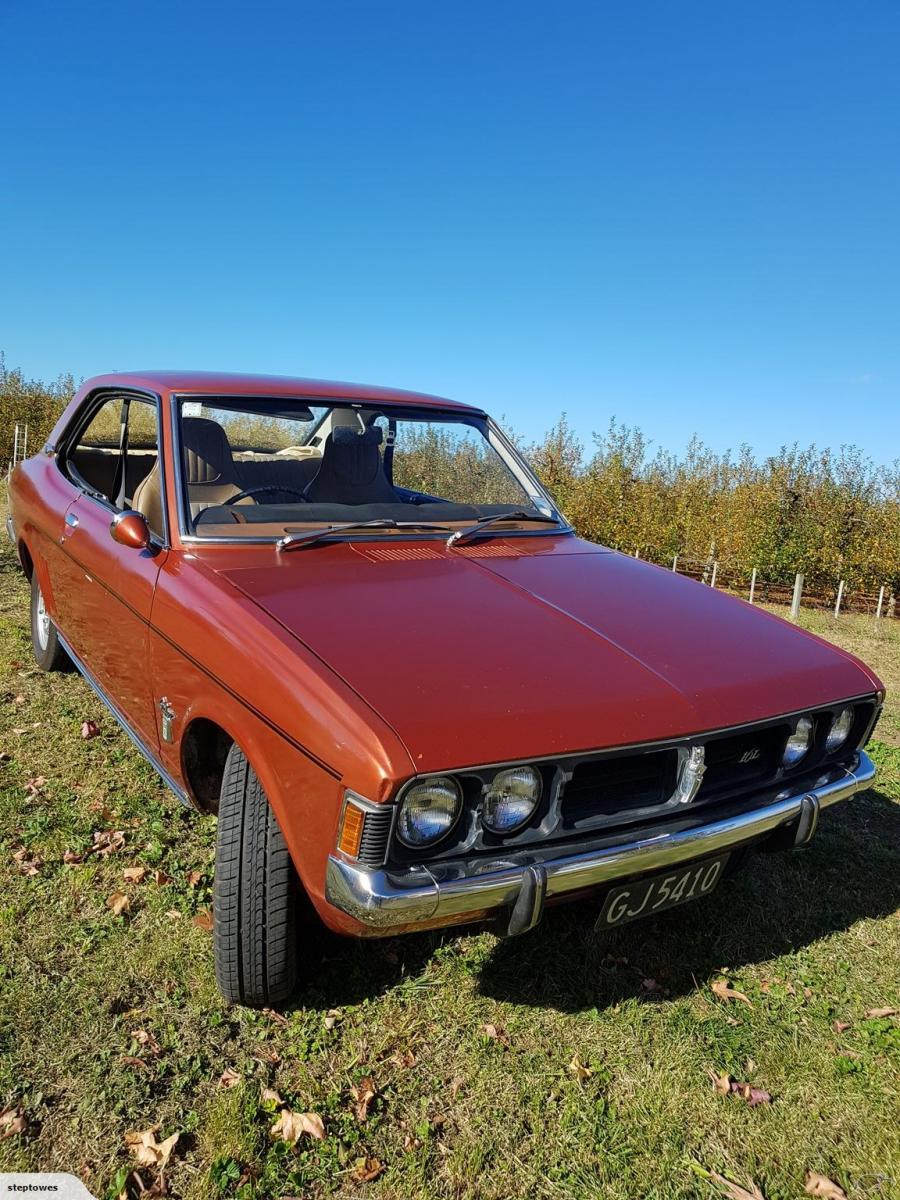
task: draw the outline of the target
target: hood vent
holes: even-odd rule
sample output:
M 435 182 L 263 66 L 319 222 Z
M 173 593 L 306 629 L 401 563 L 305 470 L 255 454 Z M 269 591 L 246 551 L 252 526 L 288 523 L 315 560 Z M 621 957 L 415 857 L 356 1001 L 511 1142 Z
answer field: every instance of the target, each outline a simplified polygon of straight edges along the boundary
M 480 543 L 471 543 L 458 548 L 454 548 L 454 552 L 471 558 L 503 558 L 507 559 L 520 557 L 521 553 L 513 546 L 502 541 L 488 541 Z
M 382 561 L 397 562 L 445 559 L 445 546 L 397 544 L 399 545 L 372 544 L 366 546 L 354 545 L 353 550 L 372 561 Z M 493 540 L 480 543 L 467 544 L 453 549 L 452 554 L 473 558 L 513 559 L 521 556 L 520 551 L 508 543 Z
M 439 560 L 444 557 L 441 551 L 431 546 L 415 545 L 372 545 L 364 547 L 354 545 L 354 550 L 362 556 L 374 561 L 394 561 Z

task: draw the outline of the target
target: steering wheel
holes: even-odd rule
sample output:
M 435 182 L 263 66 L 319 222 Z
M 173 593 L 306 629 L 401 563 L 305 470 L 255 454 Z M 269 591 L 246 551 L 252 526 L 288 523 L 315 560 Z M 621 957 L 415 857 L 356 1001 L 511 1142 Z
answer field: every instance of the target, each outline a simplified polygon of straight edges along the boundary
M 242 490 L 224 501 L 225 505 L 230 506 L 245 498 L 253 497 L 265 493 L 274 493 L 280 495 L 289 494 L 296 497 L 302 502 L 307 502 L 304 493 L 292 487 L 279 485 L 263 485 Z

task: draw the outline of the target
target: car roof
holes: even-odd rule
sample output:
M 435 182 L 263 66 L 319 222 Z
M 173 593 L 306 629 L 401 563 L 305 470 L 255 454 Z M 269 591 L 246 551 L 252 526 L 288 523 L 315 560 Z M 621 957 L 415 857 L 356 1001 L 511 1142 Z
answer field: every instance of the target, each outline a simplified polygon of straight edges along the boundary
M 86 381 L 82 389 L 83 393 L 102 387 L 130 387 L 162 393 L 220 396 L 246 396 L 276 398 L 292 397 L 306 399 L 372 401 L 380 405 L 414 406 L 480 413 L 484 410 L 429 394 L 362 384 L 298 377 L 194 371 L 148 370 L 129 372 L 119 372 L 95 377 Z

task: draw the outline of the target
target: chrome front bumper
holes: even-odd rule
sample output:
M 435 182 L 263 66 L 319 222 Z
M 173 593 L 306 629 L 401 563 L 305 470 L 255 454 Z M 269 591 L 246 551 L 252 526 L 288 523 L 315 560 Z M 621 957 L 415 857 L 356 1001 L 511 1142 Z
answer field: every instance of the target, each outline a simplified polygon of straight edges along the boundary
M 376 932 L 388 932 L 392 927 L 462 922 L 507 910 L 509 934 L 523 933 L 538 922 L 548 899 L 605 885 L 732 849 L 793 826 L 793 845 L 803 845 L 814 836 L 820 810 L 869 787 L 877 771 L 869 756 L 860 750 L 856 764 L 810 790 L 776 798 L 769 803 L 710 822 L 660 832 L 639 839 L 560 855 L 558 846 L 530 847 L 527 852 L 512 852 L 501 860 L 470 859 L 466 862 L 436 862 L 431 865 L 381 869 L 367 868 L 332 855 L 327 864 L 326 897 L 332 905 Z

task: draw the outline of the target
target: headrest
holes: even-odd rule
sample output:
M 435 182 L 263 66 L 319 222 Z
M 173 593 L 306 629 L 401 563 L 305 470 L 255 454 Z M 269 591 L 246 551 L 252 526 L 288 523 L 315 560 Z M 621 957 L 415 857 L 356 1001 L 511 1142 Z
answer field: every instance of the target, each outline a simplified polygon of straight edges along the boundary
M 226 433 L 219 423 L 207 418 L 183 417 L 181 422 L 182 440 L 189 484 L 220 482 L 223 476 L 226 482 L 231 482 L 234 475 L 234 468 L 232 454 Z
M 364 431 L 351 426 L 336 426 L 332 431 L 331 435 L 333 442 L 337 445 L 381 445 L 383 438 L 382 428 L 376 426 L 370 426 Z

